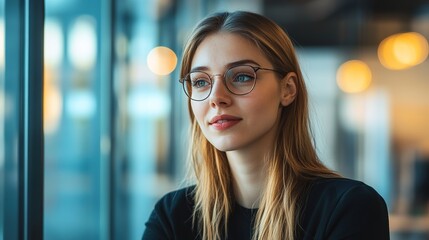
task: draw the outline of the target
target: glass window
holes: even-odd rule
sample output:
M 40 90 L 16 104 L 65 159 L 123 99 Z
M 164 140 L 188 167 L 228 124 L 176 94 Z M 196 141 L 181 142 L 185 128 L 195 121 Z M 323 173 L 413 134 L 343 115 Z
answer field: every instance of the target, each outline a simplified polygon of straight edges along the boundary
M 109 106 L 110 100 L 105 98 L 101 91 L 107 91 L 111 81 L 108 76 L 109 68 L 102 64 L 110 58 L 107 54 L 110 40 L 102 37 L 105 26 L 110 26 L 106 14 L 109 1 L 62 0 L 63 1 L 47 0 L 45 22 L 44 107 L 45 161 L 44 239 L 64 239 L 64 235 L 69 239 L 106 239 L 108 219 L 104 214 L 108 213 L 108 190 L 106 170 L 108 163 L 102 151 L 107 147 L 109 139 L 105 135 L 105 106 Z
M 116 151 L 114 157 L 115 178 L 114 201 L 115 217 L 114 236 L 119 239 L 140 239 L 144 229 L 144 225 L 158 197 L 175 186 L 174 175 L 176 171 L 177 157 L 172 155 L 171 139 L 175 136 L 172 121 L 174 108 L 180 106 L 175 100 L 176 96 L 172 90 L 177 86 L 175 69 L 177 65 L 177 58 L 175 38 L 176 29 L 174 25 L 176 17 L 176 10 L 174 4 L 170 2 L 163 4 L 159 1 L 147 1 L 144 7 L 135 7 L 135 2 L 117 1 L 114 38 L 115 44 L 114 87 L 113 91 L 116 98 L 115 131 L 115 141 L 112 145 Z

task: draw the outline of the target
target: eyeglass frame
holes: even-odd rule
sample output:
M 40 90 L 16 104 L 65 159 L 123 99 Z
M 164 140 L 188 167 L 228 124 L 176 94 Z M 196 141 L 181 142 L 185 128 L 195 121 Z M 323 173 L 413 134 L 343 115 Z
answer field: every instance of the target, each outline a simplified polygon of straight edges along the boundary
M 253 91 L 256 85 L 257 75 L 257 71 L 262 70 L 272 71 L 278 73 L 283 76 L 284 76 L 289 72 L 282 71 L 277 69 L 265 68 L 257 66 L 258 67 L 246 64 L 241 64 L 243 65 L 239 65 L 233 66 L 229 68 L 222 74 L 217 74 L 211 75 L 205 72 L 200 70 L 192 71 L 186 74 L 183 78 L 179 79 L 179 81 L 182 85 L 183 90 L 188 98 L 194 101 L 203 101 L 207 99 L 211 94 L 213 87 L 213 78 L 216 76 L 222 76 L 222 81 L 227 90 L 232 94 L 240 96 L 246 95 Z M 229 88 L 226 82 L 226 73 L 232 69 L 239 67 L 243 67 L 241 66 L 246 66 L 251 68 L 254 72 L 254 77 L 255 77 L 253 86 L 252 87 L 248 92 L 240 94 L 235 93 L 229 89 Z M 208 76 L 208 80 L 210 80 L 210 90 L 207 96 L 204 98 L 200 100 L 193 99 L 188 93 L 186 89 L 185 82 L 190 80 L 187 80 L 192 73 L 202 73 L 207 75 Z

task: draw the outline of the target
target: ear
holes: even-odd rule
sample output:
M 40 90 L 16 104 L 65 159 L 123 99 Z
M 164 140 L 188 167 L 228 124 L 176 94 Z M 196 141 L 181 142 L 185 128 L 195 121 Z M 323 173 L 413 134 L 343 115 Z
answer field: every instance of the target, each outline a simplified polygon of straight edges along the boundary
M 296 88 L 297 76 L 295 72 L 289 72 L 281 81 L 281 105 L 284 107 L 288 106 L 289 104 L 293 102 L 296 96 L 297 92 Z

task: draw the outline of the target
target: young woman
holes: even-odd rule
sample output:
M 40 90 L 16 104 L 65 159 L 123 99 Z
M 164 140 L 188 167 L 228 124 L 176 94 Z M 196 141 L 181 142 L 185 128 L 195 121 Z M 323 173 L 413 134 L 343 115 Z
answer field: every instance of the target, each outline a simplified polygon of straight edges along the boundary
M 307 93 L 303 78 L 292 43 L 283 30 L 272 21 L 258 14 L 248 12 L 216 13 L 204 19 L 197 25 L 186 46 L 182 60 L 181 81 L 184 91 L 189 98 L 189 109 L 192 125 L 191 158 L 196 179 L 195 185 L 167 194 L 156 205 L 146 225 L 143 239 L 295 239 L 389 239 L 388 215 L 385 202 L 375 190 L 361 182 L 343 178 L 323 165 L 316 154 L 310 134 Z

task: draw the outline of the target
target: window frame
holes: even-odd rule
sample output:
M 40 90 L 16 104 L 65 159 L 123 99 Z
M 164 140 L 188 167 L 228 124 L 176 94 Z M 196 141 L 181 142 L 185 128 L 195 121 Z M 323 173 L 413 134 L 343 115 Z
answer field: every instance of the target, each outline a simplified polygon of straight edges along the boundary
M 4 239 L 43 239 L 44 183 L 44 146 L 43 123 L 43 51 L 45 0 L 36 1 L 26 0 L 5 0 L 5 104 L 6 108 L 5 115 L 5 191 L 4 220 Z

